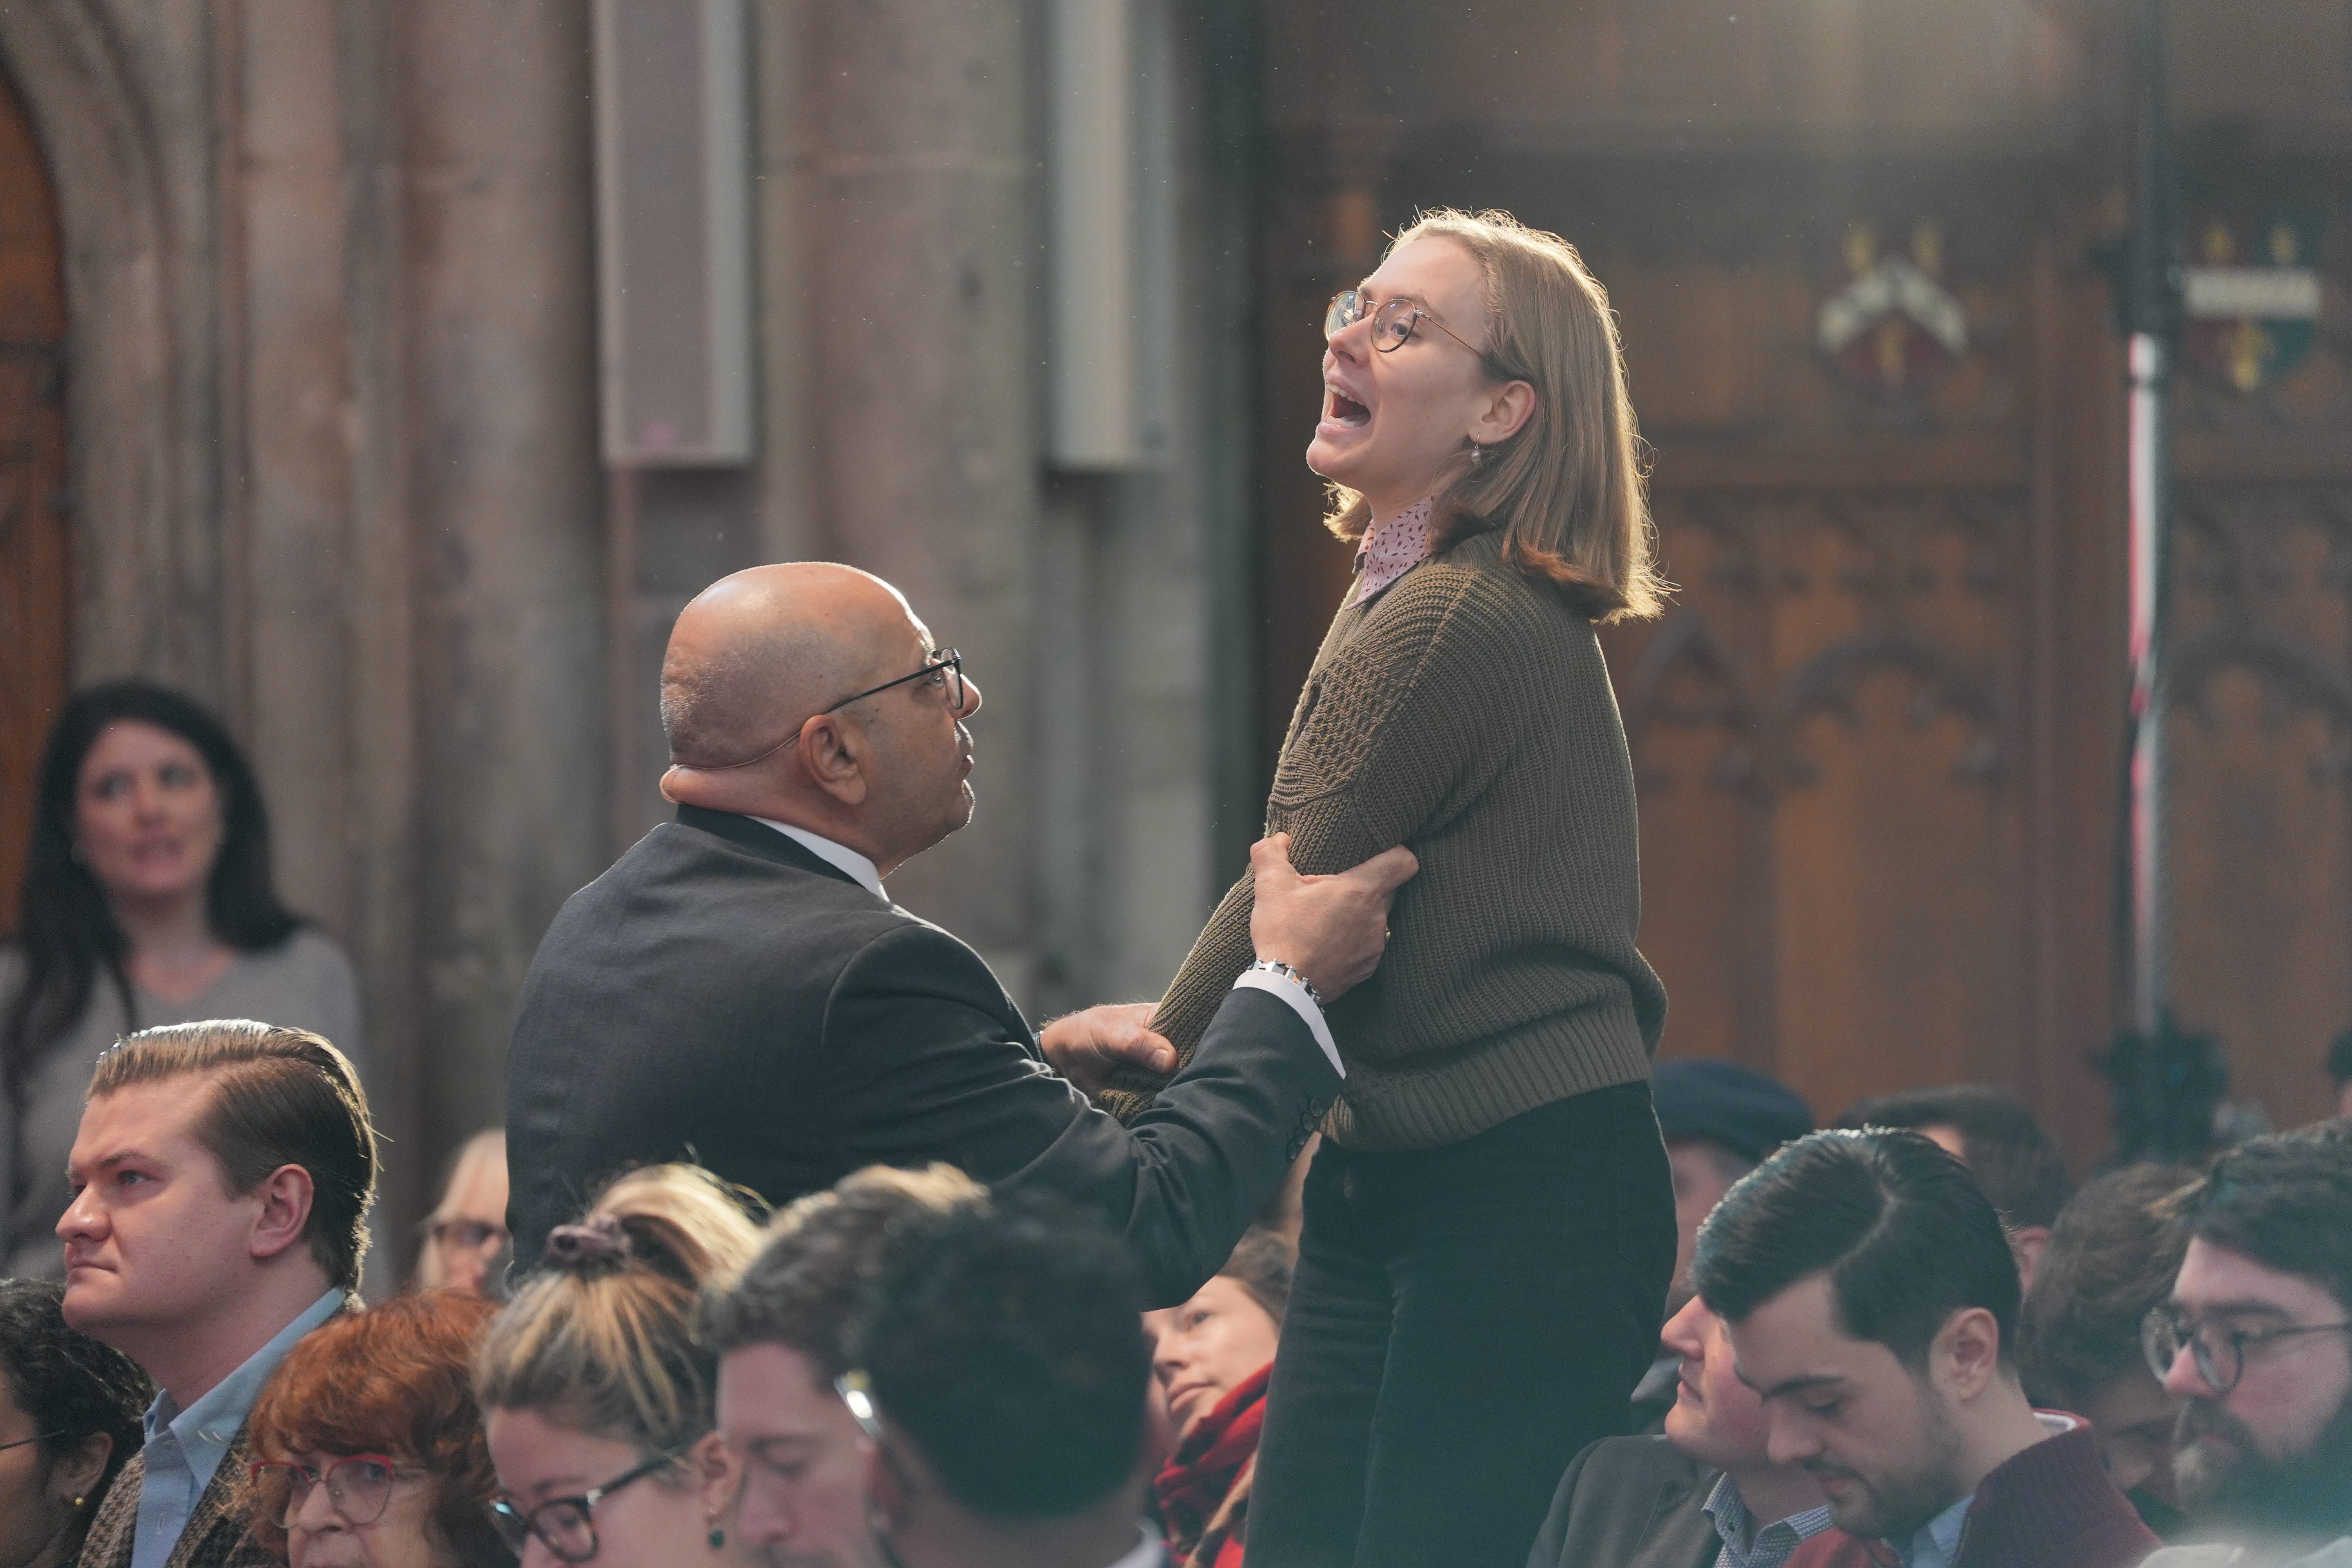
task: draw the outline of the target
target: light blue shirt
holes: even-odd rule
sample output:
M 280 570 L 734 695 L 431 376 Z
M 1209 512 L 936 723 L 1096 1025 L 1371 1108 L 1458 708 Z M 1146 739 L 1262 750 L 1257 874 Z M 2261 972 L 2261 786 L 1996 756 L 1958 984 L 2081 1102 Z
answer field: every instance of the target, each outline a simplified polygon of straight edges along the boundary
M 1830 1527 L 1831 1514 L 1826 1504 L 1758 1528 L 1741 1493 L 1728 1474 L 1721 1475 L 1703 1506 L 1722 1543 L 1714 1568 L 1780 1568 L 1804 1541 Z
M 341 1311 L 347 1298 L 343 1289 L 332 1289 L 186 1411 L 179 1411 L 168 1392 L 159 1391 L 144 1418 L 144 1465 L 131 1568 L 164 1568 L 200 1500 L 239 1433 L 260 1390 L 296 1342 Z
M 1907 1545 L 1896 1548 L 1906 1568 L 1952 1568 L 1969 1511 L 1976 1497 L 1970 1491 L 1919 1529 Z

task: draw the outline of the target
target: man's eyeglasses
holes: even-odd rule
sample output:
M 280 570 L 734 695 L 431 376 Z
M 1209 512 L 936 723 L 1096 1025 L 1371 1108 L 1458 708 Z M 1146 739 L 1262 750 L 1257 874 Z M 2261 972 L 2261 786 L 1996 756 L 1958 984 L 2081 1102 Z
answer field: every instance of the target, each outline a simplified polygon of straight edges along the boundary
M 1323 329 L 1327 342 L 1345 329 L 1369 318 L 1371 321 L 1371 343 L 1377 353 L 1392 353 L 1412 340 L 1419 324 L 1425 321 L 1478 356 L 1489 374 L 1500 381 L 1524 379 L 1490 353 L 1478 349 L 1409 297 L 1397 296 L 1373 305 L 1360 289 L 1345 289 L 1335 295 L 1327 308 Z
M 45 1441 L 67 1435 L 62 1432 L 52 1432 L 0 1444 L 0 1453 L 12 1448 Z
M 322 1473 L 291 1461 L 258 1460 L 250 1466 L 250 1479 L 257 1490 L 281 1484 L 287 1489 L 284 1504 L 272 1511 L 280 1528 L 291 1531 L 313 1488 L 324 1480 L 331 1507 L 351 1526 L 372 1525 L 383 1517 L 400 1470 L 394 1459 L 382 1455 L 363 1454 L 338 1460 Z
M 960 652 L 951 647 L 934 651 L 919 670 L 845 699 L 819 711 L 829 714 L 864 699 L 910 682 L 928 679 L 932 686 L 947 692 L 950 708 L 961 714 L 966 703 Z
M 499 1498 L 485 1506 L 491 1523 L 511 1552 L 520 1559 L 531 1537 L 536 1537 L 561 1561 L 571 1563 L 587 1563 L 596 1556 L 599 1545 L 592 1518 L 594 1507 L 622 1488 L 677 1460 L 679 1452 L 665 1452 L 653 1457 L 607 1483 L 579 1496 L 551 1499 L 526 1511 L 506 1498 Z
M 2141 1343 L 2148 1365 L 2160 1383 L 2167 1378 L 2184 1348 L 2189 1352 L 2200 1378 L 2217 1395 L 2228 1394 L 2242 1376 L 2246 1352 L 2277 1341 L 2307 1334 L 2352 1331 L 2352 1321 L 2250 1331 L 2228 1329 L 2211 1321 L 2196 1320 L 2168 1303 L 2152 1308 L 2141 1323 Z
M 880 1443 L 884 1436 L 878 1408 L 873 1397 L 867 1374 L 860 1370 L 852 1370 L 835 1380 L 835 1388 L 860 1428 L 869 1439 Z
M 818 712 L 830 715 L 858 700 L 915 681 L 925 680 L 945 694 L 951 712 L 962 716 L 968 701 L 960 653 L 951 647 L 933 651 L 919 670 L 841 700 Z M 699 772 L 730 771 L 756 764 L 799 740 L 803 730 L 796 728 L 779 742 L 751 758 L 726 764 L 696 764 Z

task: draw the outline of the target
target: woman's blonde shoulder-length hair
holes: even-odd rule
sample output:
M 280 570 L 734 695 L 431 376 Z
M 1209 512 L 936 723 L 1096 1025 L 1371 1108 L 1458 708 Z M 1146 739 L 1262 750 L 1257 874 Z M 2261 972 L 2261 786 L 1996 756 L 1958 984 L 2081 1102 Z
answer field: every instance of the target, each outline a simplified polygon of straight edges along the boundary
M 1433 510 L 1433 555 L 1487 529 L 1500 530 L 1502 559 L 1556 587 L 1575 608 L 1601 624 L 1659 614 L 1664 585 L 1658 573 L 1620 339 L 1606 293 L 1572 245 L 1556 235 L 1530 228 L 1507 213 L 1441 210 L 1422 215 L 1392 240 L 1389 254 L 1418 239 L 1441 237 L 1463 246 L 1480 265 L 1486 286 L 1488 374 L 1528 382 L 1537 392 L 1536 407 L 1517 435 L 1488 448 L 1480 463 L 1463 463 L 1437 496 Z M 1327 527 L 1344 539 L 1359 539 L 1370 523 L 1369 507 L 1360 494 L 1335 484 Z

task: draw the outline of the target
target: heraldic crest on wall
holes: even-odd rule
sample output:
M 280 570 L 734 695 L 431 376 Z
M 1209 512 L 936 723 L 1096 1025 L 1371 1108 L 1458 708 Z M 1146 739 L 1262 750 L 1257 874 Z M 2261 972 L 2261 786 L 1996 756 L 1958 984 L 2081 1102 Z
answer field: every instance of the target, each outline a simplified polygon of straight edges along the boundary
M 2215 216 L 2192 230 L 2190 252 L 2198 262 L 2186 269 L 2184 351 L 2189 363 L 2204 374 L 2243 394 L 2253 393 L 2288 374 L 2314 347 L 2323 298 L 2316 267 L 2320 222 L 2310 215 L 2273 214 L 2250 221 Z
M 1816 324 L 1817 347 L 1851 384 L 1887 396 L 1923 390 L 1941 380 L 1958 366 L 1969 345 L 1967 308 L 1942 281 L 1943 248 L 1941 226 L 1927 219 L 1915 226 L 1909 254 L 1881 252 L 1874 226 L 1858 221 L 1849 226 L 1844 245 L 1845 279 L 1820 306 Z

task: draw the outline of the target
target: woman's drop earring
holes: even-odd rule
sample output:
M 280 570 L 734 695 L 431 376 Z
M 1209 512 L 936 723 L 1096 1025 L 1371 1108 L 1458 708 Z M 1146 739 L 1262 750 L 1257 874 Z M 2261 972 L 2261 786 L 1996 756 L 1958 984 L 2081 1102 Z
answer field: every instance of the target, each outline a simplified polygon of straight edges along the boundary
M 707 1540 L 709 1548 L 715 1551 L 724 1547 L 727 1538 L 724 1530 L 718 1522 L 718 1518 L 715 1514 L 706 1516 Z
M 1469 461 L 1473 469 L 1479 468 L 1485 456 L 1485 447 L 1473 440 L 1470 445 Z

